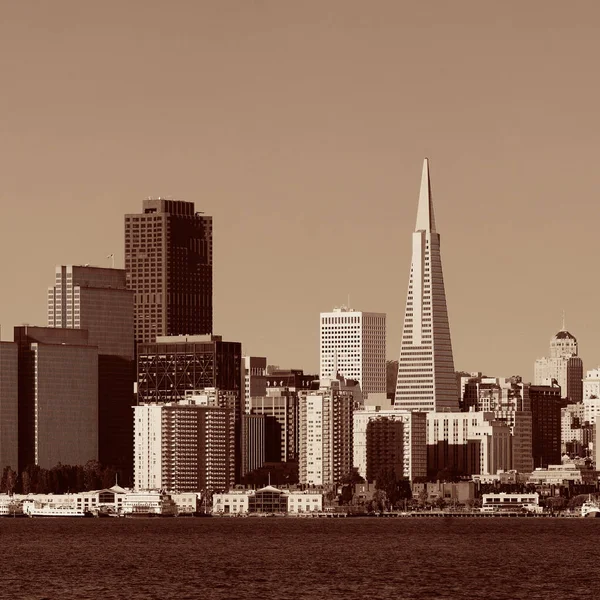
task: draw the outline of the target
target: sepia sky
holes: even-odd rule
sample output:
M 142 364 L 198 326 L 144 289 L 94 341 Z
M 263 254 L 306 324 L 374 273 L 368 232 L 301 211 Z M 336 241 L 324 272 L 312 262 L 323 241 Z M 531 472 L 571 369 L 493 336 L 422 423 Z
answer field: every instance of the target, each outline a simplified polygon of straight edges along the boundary
M 214 216 L 215 333 L 243 343 L 246 354 L 266 355 L 272 365 L 318 370 L 318 316 L 349 299 L 354 309 L 388 313 L 388 358 L 398 356 L 423 156 L 429 156 L 437 226 L 442 238 L 442 255 L 456 368 L 502 376 L 520 374 L 530 381 L 535 358 L 545 355 L 565 309 L 568 329 L 578 338 L 586 370 L 600 364 L 600 314 L 598 307 L 600 88 L 598 76 L 600 5 L 594 1 L 501 1 L 302 0 L 42 1 L 3 2 L 0 11 L 0 315 L 3 339 L 10 339 L 16 323 L 46 324 L 46 288 L 52 284 L 55 264 L 110 264 L 105 255 L 115 252 L 117 266 L 123 267 L 123 213 L 138 211 L 144 197 L 160 195 L 195 202 L 198 209 Z

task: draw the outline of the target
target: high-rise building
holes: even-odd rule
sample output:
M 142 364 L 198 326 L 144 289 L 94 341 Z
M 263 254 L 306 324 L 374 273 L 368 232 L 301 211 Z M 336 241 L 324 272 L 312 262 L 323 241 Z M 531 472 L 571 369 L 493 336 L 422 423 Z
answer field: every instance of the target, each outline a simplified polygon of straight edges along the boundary
M 358 311 L 343 306 L 330 312 L 320 313 L 320 378 L 334 378 L 339 374 L 345 378 L 358 381 L 365 399 L 371 394 L 386 394 L 386 315 L 382 313 L 370 313 Z
M 133 414 L 132 409 L 135 377 L 134 356 L 134 325 L 133 292 L 127 289 L 125 270 L 82 266 L 67 265 L 56 267 L 54 286 L 48 289 L 48 327 L 83 329 L 88 331 L 88 343 L 98 348 L 98 454 L 101 464 L 121 467 L 128 475 L 132 475 L 133 461 L 132 445 L 133 427 Z
M 353 412 L 356 399 L 356 391 L 343 380 L 323 380 L 319 390 L 300 392 L 300 445 L 299 476 L 301 484 L 324 485 L 333 485 L 340 482 L 343 477 L 351 473 L 353 466 Z
M 528 473 L 533 470 L 532 447 L 532 416 L 529 395 L 530 384 L 522 382 L 520 377 L 503 378 L 483 377 L 479 374 L 475 374 L 464 383 L 463 402 L 463 410 L 467 411 L 471 410 L 492 413 L 497 421 L 506 423 L 510 428 L 512 447 L 512 469 L 522 473 Z
M 175 402 L 184 399 L 187 393 L 206 388 L 218 388 L 219 390 L 235 392 L 241 400 L 242 361 L 242 352 L 241 343 L 223 341 L 221 336 L 201 335 L 192 336 L 162 336 L 152 343 L 143 343 L 138 345 L 137 360 L 137 384 L 138 403 Z
M 400 409 L 422 411 L 458 410 L 459 406 L 442 267 L 440 247 L 440 237 L 436 229 L 431 190 L 428 160 L 424 160 L 415 231 L 412 240 L 412 260 L 409 279 L 396 389 L 395 406 Z
M 403 440 L 402 461 L 403 465 L 402 476 L 410 480 L 427 475 L 427 437 L 426 414 L 417 411 L 377 410 L 368 409 L 354 411 L 353 418 L 353 463 L 359 474 L 363 477 L 367 478 L 368 456 L 368 446 L 367 433 L 369 422 L 385 418 L 389 421 L 397 421 L 402 423 Z
M 19 349 L 19 383 L 18 387 L 19 417 L 19 471 L 30 465 L 37 465 L 43 468 L 51 468 L 60 463 L 70 465 L 84 465 L 90 460 L 98 460 L 98 348 L 88 344 L 88 330 L 21 326 L 14 329 L 14 337 Z
M 583 395 L 583 365 L 582 360 L 578 356 L 578 341 L 570 332 L 566 330 L 563 322 L 563 328 L 551 339 L 549 357 L 537 359 L 534 366 L 534 384 L 543 386 L 552 385 L 552 380 L 556 380 L 561 389 L 562 396 L 572 402 L 581 402 Z
M 242 388 L 244 395 L 244 403 L 245 413 L 249 415 L 250 409 L 250 398 L 266 395 L 267 358 L 263 357 L 242 356 L 243 378 L 243 384 Z
M 561 387 L 555 384 L 550 386 L 536 385 L 530 386 L 529 390 L 532 418 L 532 448 L 534 468 L 544 468 L 552 464 L 560 464 L 561 460 L 561 410 L 567 403 L 561 399 Z
M 0 470 L 7 466 L 16 471 L 19 467 L 18 462 L 18 347 L 16 343 L 0 341 Z
M 242 466 L 241 473 L 242 477 L 251 472 L 262 467 L 265 463 L 265 445 L 266 439 L 265 426 L 267 417 L 260 415 L 243 414 L 242 417 Z
M 230 409 L 204 404 L 197 404 L 190 399 L 179 402 L 157 405 L 139 405 L 134 407 L 134 485 L 137 490 L 164 489 L 175 492 L 188 492 L 204 490 L 225 491 L 234 484 L 234 425 Z
M 212 330 L 213 245 L 212 240 L 212 217 L 196 212 L 193 202 L 174 201 L 159 198 L 144 200 L 141 214 L 125 214 L 125 267 L 128 277 L 128 287 L 135 292 L 135 338 L 137 342 L 154 342 L 157 336 L 211 334 Z
M 250 414 L 258 416 L 263 416 L 265 420 L 265 462 L 286 462 L 297 461 L 299 449 L 299 400 L 298 393 L 284 388 L 268 388 L 266 396 L 254 397 L 250 398 Z
M 373 483 L 382 471 L 392 471 L 397 479 L 402 478 L 404 473 L 403 458 L 404 444 L 403 431 L 404 427 L 402 421 L 395 420 L 382 417 L 382 418 L 370 420 L 367 425 L 366 436 L 367 461 L 366 480 Z
M 428 469 L 430 477 L 435 477 L 438 472 L 447 469 L 455 471 L 456 475 L 496 474 L 499 469 L 507 471 L 513 469 L 512 454 L 512 439 L 510 427 L 505 422 L 497 420 L 494 414 L 480 411 L 469 412 L 427 412 Z

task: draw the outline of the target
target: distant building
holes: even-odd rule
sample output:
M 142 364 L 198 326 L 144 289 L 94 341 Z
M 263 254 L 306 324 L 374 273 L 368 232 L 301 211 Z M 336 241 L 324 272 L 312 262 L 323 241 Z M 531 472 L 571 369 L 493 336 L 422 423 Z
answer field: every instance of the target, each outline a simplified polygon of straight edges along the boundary
M 267 368 L 266 384 L 267 388 L 271 387 L 278 388 L 286 388 L 292 391 L 296 391 L 310 389 L 318 389 L 319 385 L 319 375 L 304 374 L 303 370 L 297 369 L 280 369 L 279 367 L 269 366 Z
M 564 464 L 551 464 L 544 468 L 538 468 L 529 476 L 529 483 L 540 485 L 559 485 L 580 484 L 584 483 L 585 479 L 582 468 L 572 463 Z M 590 470 L 590 473 L 594 474 L 596 473 Z
M 597 421 L 597 417 L 600 413 L 600 367 L 586 372 L 588 373 L 583 381 L 583 392 L 584 420 L 593 426 Z
M 425 413 L 410 411 L 387 410 L 383 411 L 369 410 L 356 410 L 353 415 L 353 458 L 354 466 L 362 477 L 367 478 L 369 448 L 367 430 L 370 422 L 382 419 L 401 422 L 403 439 L 402 458 L 403 467 L 401 476 L 405 477 L 410 480 L 427 475 L 427 438 L 426 417 Z
M 359 311 L 343 306 L 330 312 L 320 313 L 320 379 L 335 378 L 338 374 L 347 379 L 358 381 L 365 399 L 372 393 L 386 394 L 386 315 L 382 313 L 371 313 Z
M 131 440 L 133 435 L 133 415 L 131 406 L 133 402 L 135 374 L 134 359 L 134 293 L 127 289 L 126 272 L 120 269 L 68 265 L 55 267 L 55 285 L 48 290 L 48 327 L 83 329 L 88 331 L 90 345 L 98 347 L 98 456 L 101 463 L 122 468 L 131 476 L 133 465 Z
M 263 416 L 265 420 L 265 462 L 282 462 L 297 461 L 299 452 L 299 398 L 297 393 L 286 388 L 268 388 L 268 395 L 260 397 L 251 397 L 250 402 L 250 414 L 258 416 Z
M 396 388 L 395 405 L 396 409 L 426 412 L 446 410 L 458 410 L 459 406 L 441 258 L 440 236 L 436 229 L 433 206 L 428 159 L 424 160 L 415 231 L 412 237 L 412 259 L 409 278 Z
M 353 414 L 356 397 L 355 386 L 349 385 L 343 380 L 323 380 L 320 389 L 315 391 L 303 391 L 300 396 L 300 450 L 299 465 L 300 483 L 323 486 L 339 483 L 344 476 L 352 472 L 353 464 Z
M 191 399 L 176 403 L 134 406 L 134 425 L 135 429 L 134 446 L 134 482 L 136 490 L 164 489 L 176 492 L 187 492 L 205 490 L 226 490 L 234 484 L 235 476 L 234 422 L 230 409 L 194 403 Z
M 485 377 L 475 373 L 473 377 L 465 378 L 461 377 L 463 392 L 462 406 L 465 411 L 473 410 L 493 413 L 495 419 L 508 425 L 511 431 L 512 461 L 512 468 L 520 473 L 530 473 L 533 469 L 532 440 L 532 422 L 531 403 L 529 395 L 530 384 L 522 382 L 520 377 L 501 378 Z
M 165 336 L 157 338 L 156 342 L 139 344 L 137 361 L 138 403 L 161 402 L 176 402 L 184 398 L 188 392 L 208 388 L 214 388 L 235 392 L 241 398 L 242 364 L 241 343 L 223 341 L 221 336 L 207 335 L 196 335 L 192 336 Z
M 314 491 L 294 491 L 278 489 L 272 486 L 267 486 L 257 490 L 236 490 L 225 493 L 213 495 L 213 514 L 283 514 L 287 513 L 294 514 L 322 512 L 323 508 L 323 493 Z
M 262 415 L 252 415 L 244 414 L 242 417 L 242 465 L 241 476 L 260 468 L 265 464 L 265 427 L 266 417 Z
M 493 493 L 483 494 L 481 512 L 521 512 L 525 511 L 530 512 L 541 512 L 541 508 L 539 505 L 539 493 L 528 492 L 523 494 L 517 493 Z
M 561 389 L 563 397 L 567 398 L 572 402 L 581 402 L 583 394 L 582 386 L 583 372 L 583 362 L 578 356 L 578 346 L 577 339 L 565 329 L 563 324 L 563 328 L 551 339 L 549 356 L 535 360 L 534 370 L 534 385 L 552 385 L 552 380 L 556 380 Z
M 583 449 L 586 441 L 586 430 L 590 428 L 585 419 L 585 411 L 584 402 L 579 403 L 569 404 L 561 408 L 561 454 L 568 453 L 578 453 L 578 449 Z
M 404 446 L 403 421 L 383 418 L 370 420 L 367 425 L 366 436 L 367 461 L 366 478 L 368 482 L 374 482 L 382 471 L 392 471 L 398 480 L 404 476 L 404 462 L 403 458 Z
M 98 347 L 89 345 L 87 330 L 21 326 L 14 329 L 14 339 L 18 346 L 19 374 L 18 397 L 19 407 L 19 472 L 32 464 L 48 469 L 60 463 L 69 465 L 84 465 L 90 460 L 98 460 Z
M 125 266 L 128 276 L 128 287 L 135 292 L 135 341 L 145 343 L 154 342 L 157 336 L 190 335 L 212 334 L 213 304 L 212 299 L 213 277 L 213 229 L 212 218 L 196 211 L 193 202 L 174 201 L 159 198 L 143 200 L 142 213 L 125 214 Z
M 0 470 L 9 465 L 15 471 L 19 468 L 18 459 L 18 346 L 14 343 L 0 341 Z
M 550 464 L 559 464 L 561 457 L 561 409 L 566 403 L 561 398 L 561 388 L 557 385 L 547 386 L 531 385 L 529 390 L 532 418 L 532 451 L 535 468 L 546 467 Z
M 497 420 L 492 412 L 433 412 L 427 414 L 428 473 L 430 477 L 435 477 L 438 472 L 451 469 L 457 475 L 493 474 L 500 470 L 511 470 L 513 462 L 511 429 L 507 423 Z
M 264 357 L 260 357 L 242 356 L 243 381 L 244 403 L 245 413 L 249 414 L 250 410 L 250 398 L 256 396 L 264 396 L 266 393 L 266 379 L 267 359 Z

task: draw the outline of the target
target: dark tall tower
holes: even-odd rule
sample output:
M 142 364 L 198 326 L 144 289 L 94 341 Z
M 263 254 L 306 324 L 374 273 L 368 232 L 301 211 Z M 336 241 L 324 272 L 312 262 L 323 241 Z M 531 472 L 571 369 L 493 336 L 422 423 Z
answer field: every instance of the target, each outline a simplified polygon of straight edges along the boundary
M 127 287 L 135 292 L 135 338 L 137 342 L 154 342 L 157 336 L 172 335 L 197 335 L 212 333 L 212 217 L 195 212 L 194 203 L 159 199 L 148 199 L 143 202 L 142 213 L 125 215 L 125 267 L 128 279 Z
M 561 398 L 561 388 L 557 383 L 551 386 L 533 385 L 528 389 L 531 403 L 532 423 L 532 448 L 534 468 L 546 467 L 550 464 L 560 464 L 561 460 L 561 408 L 567 404 Z

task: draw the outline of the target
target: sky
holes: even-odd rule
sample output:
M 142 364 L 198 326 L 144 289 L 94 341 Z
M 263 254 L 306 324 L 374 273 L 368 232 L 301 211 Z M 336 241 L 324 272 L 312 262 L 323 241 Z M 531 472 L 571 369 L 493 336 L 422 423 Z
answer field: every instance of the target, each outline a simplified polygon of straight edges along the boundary
M 481 1 L 322 0 L 104 1 L 2 2 L 0 25 L 0 318 L 3 340 L 11 340 L 14 324 L 46 324 L 46 293 L 58 264 L 111 265 L 106 256 L 114 252 L 117 267 L 123 267 L 123 214 L 139 211 L 143 198 L 160 196 L 189 201 L 214 218 L 214 333 L 243 344 L 245 354 L 267 356 L 270 364 L 318 372 L 319 313 L 350 301 L 353 309 L 387 313 L 387 349 L 390 360 L 398 356 L 423 157 L 429 157 L 437 228 L 439 232 L 456 369 L 532 379 L 534 359 L 546 355 L 552 335 L 560 329 L 564 309 L 568 329 L 577 337 L 586 370 L 600 364 L 597 259 L 600 84 L 598 78 L 600 4 L 593 1 Z

